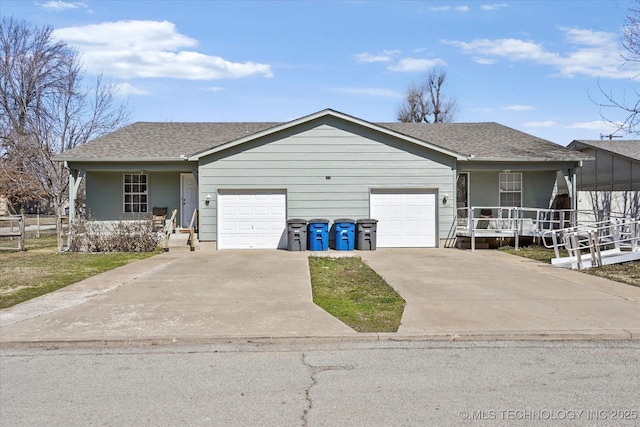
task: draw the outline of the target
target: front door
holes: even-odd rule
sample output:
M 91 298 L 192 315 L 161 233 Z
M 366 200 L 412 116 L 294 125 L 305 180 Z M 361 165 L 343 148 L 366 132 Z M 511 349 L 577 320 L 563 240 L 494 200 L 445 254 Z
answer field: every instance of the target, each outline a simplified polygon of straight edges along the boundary
M 188 173 L 186 174 L 181 174 L 181 200 L 180 223 L 181 227 L 189 227 L 193 212 L 198 208 L 198 194 L 196 181 L 192 173 Z
M 460 173 L 457 180 L 457 184 L 456 203 L 457 211 L 458 225 L 465 226 L 467 225 L 467 221 L 468 213 L 467 209 L 465 209 L 469 207 L 469 173 Z

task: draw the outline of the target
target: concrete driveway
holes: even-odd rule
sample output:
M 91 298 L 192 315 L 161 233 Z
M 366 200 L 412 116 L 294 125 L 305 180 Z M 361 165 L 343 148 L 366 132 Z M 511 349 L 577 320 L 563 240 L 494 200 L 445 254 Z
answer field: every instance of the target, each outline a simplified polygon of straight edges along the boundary
M 482 337 L 491 338 L 518 337 L 603 338 L 640 339 L 640 288 L 600 278 L 576 271 L 566 270 L 494 250 L 464 251 L 453 249 L 384 249 L 372 252 L 359 252 L 363 259 L 402 295 L 407 303 L 398 334 L 415 336 Z
M 353 335 L 357 333 L 312 303 L 307 253 L 280 251 L 216 251 L 202 250 L 193 252 L 172 249 L 171 251 L 94 277 L 37 299 L 0 312 L 0 342 L 33 341 L 170 340 L 194 340 L 230 337 L 280 337 Z
M 279 251 L 227 251 L 199 250 L 194 252 L 174 250 L 94 277 L 47 295 L 0 312 L 0 342 L 95 341 L 115 340 L 202 341 L 225 338 L 292 337 L 363 337 L 312 303 L 307 257 L 310 253 Z M 371 252 L 328 252 L 324 255 L 359 255 L 408 301 L 398 334 L 373 334 L 372 337 L 423 338 L 616 338 L 621 339 L 640 338 L 640 288 L 593 277 L 580 272 L 564 270 L 495 251 L 465 251 L 449 249 L 381 249 Z

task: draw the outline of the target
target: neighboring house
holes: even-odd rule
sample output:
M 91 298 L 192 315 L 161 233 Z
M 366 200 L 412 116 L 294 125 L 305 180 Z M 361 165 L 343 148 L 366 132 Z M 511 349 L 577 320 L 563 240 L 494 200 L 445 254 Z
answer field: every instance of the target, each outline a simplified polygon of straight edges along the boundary
M 636 218 L 640 217 L 640 140 L 575 140 L 567 147 L 593 157 L 594 161 L 585 161 L 577 176 L 579 222 L 600 221 L 619 216 Z
M 218 248 L 284 248 L 286 244 L 286 219 L 294 219 L 378 218 L 377 247 L 436 247 L 455 230 L 456 206 L 520 206 L 549 208 L 554 198 L 559 175 L 570 189 L 576 169 L 587 156 L 550 142 L 495 123 L 449 123 L 445 124 L 373 123 L 329 109 L 285 123 L 136 123 L 61 154 L 55 160 L 64 161 L 71 172 L 70 201 L 72 208 L 80 180 L 86 179 L 86 210 L 96 220 L 132 219 L 149 216 L 154 206 L 178 210 L 178 225 L 187 226 L 194 210 L 199 208 L 199 241 L 216 243 Z

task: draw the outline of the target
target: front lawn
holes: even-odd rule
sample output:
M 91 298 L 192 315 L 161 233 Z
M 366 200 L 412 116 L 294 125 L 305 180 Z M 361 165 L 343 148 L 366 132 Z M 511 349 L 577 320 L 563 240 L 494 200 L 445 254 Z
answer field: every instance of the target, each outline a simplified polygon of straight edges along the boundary
M 55 233 L 49 232 L 38 238 L 28 236 L 26 242 L 26 251 L 22 252 L 6 251 L 0 251 L 0 309 L 9 307 L 56 290 L 80 281 L 94 275 L 155 255 L 160 252 L 114 253 L 57 253 L 57 241 Z
M 358 257 L 344 257 L 340 258 L 318 257 L 311 256 L 309 260 L 313 297 L 313 302 L 358 332 L 397 332 L 404 309 L 405 302 L 386 281 L 374 271 Z

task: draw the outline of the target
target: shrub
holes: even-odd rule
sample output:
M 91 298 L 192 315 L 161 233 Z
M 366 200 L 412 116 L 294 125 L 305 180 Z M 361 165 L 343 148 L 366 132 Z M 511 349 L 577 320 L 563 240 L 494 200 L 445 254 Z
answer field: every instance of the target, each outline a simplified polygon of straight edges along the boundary
M 151 252 L 157 248 L 161 240 L 161 235 L 154 228 L 151 220 L 126 221 L 122 220 L 113 222 L 77 220 L 71 227 L 69 249 L 78 252 Z

